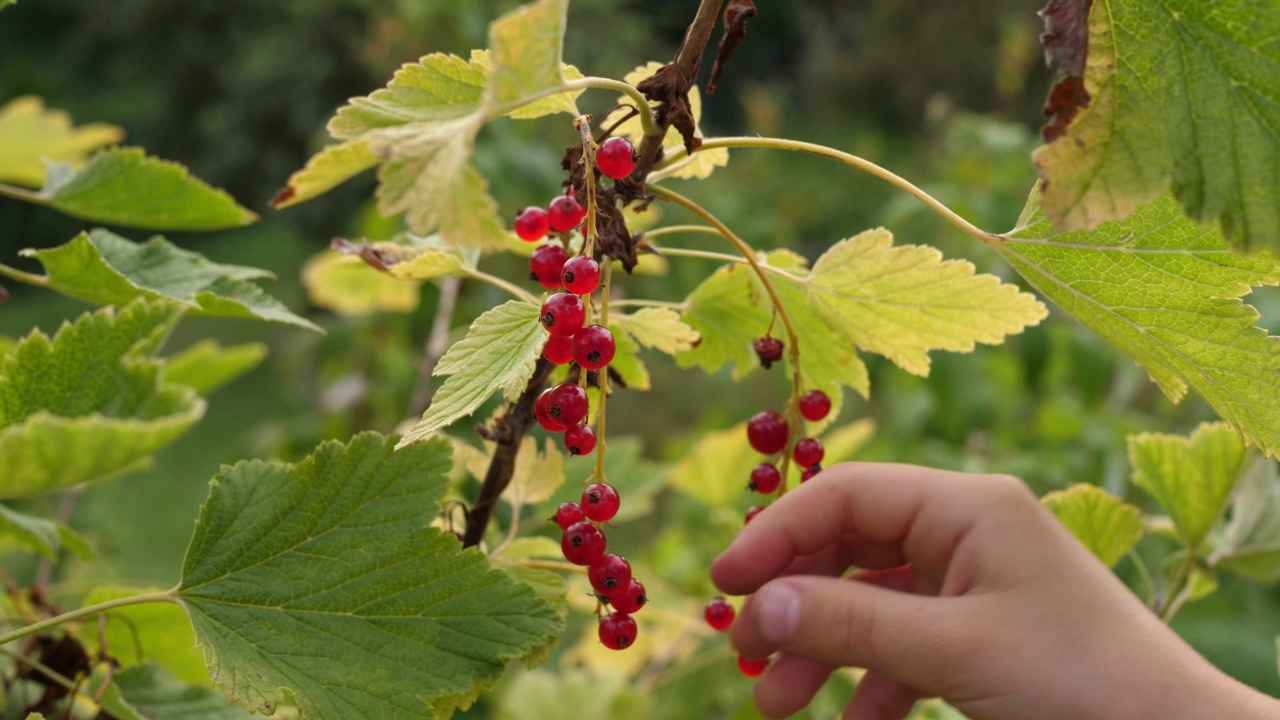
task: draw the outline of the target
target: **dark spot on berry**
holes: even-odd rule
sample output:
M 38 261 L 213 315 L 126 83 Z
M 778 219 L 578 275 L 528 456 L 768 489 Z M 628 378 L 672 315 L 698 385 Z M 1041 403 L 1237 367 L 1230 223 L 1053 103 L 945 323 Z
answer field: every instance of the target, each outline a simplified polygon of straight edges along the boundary
M 605 578 L 604 584 L 606 588 L 611 589 L 615 589 L 618 585 L 617 579 L 613 577 Z
M 646 594 L 642 594 L 636 597 L 635 601 L 638 606 L 642 606 L 647 604 L 648 600 Z
M 556 419 L 560 419 L 562 415 L 562 411 L 558 405 L 551 405 L 546 410 L 547 414 Z
M 624 635 L 619 635 L 616 639 L 616 643 L 620 648 L 624 648 L 628 646 L 629 642 L 629 638 Z
M 563 279 L 566 284 L 572 283 L 574 280 L 574 273 L 571 271 L 566 271 L 563 275 Z
M 602 357 L 600 351 L 593 350 L 587 353 L 587 357 L 588 361 L 593 365 L 599 363 Z
M 600 493 L 594 491 L 587 494 L 587 502 L 593 505 L 597 505 L 601 502 L 601 498 Z
M 580 535 L 573 535 L 570 539 L 570 544 L 575 547 L 578 547 L 582 545 L 585 539 Z
M 549 328 L 555 325 L 555 317 L 554 313 L 548 312 L 543 314 L 540 320 L 543 325 Z

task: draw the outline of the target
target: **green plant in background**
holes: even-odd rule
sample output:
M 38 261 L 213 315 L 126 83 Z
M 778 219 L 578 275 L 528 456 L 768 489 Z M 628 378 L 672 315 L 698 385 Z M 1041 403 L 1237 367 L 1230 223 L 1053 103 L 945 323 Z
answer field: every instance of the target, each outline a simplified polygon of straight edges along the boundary
M 867 399 L 881 358 L 911 375 L 928 376 L 936 349 L 963 352 L 1002 343 L 1048 315 L 1034 295 L 926 244 L 901 244 L 883 227 L 832 240 L 813 262 L 792 250 L 751 248 L 727 218 L 687 196 L 739 153 L 779 149 L 823 157 L 883 180 L 973 239 L 975 260 L 997 256 L 1056 306 L 1133 359 L 1175 403 L 1194 389 L 1225 422 L 1205 424 L 1190 437 L 1145 433 L 1128 439 L 1132 477 L 1164 514 L 1148 513 L 1090 483 L 1047 494 L 1044 502 L 1108 566 L 1126 559 L 1153 610 L 1166 619 L 1217 589 L 1221 570 L 1268 583 L 1280 572 L 1275 454 L 1280 442 L 1280 355 L 1244 296 L 1255 287 L 1280 284 L 1280 267 L 1263 250 L 1276 248 L 1278 91 L 1269 72 L 1280 13 L 1272 0 L 1154 8 L 1134 0 L 1049 3 L 1046 51 L 1062 78 L 1051 94 L 1047 143 L 1033 155 L 1041 176 L 1012 232 L 982 230 L 928 191 L 857 155 L 797 139 L 704 136 L 698 67 L 724 0 L 704 0 L 671 64 L 645 64 L 621 79 L 588 76 L 561 61 L 568 0 L 536 0 L 491 24 L 488 48 L 464 57 L 436 53 L 402 67 L 386 87 L 341 107 L 327 127 L 333 139 L 274 198 L 277 209 L 310 200 L 369 170 L 377 170 L 377 209 L 404 227 L 314 257 L 303 273 L 314 302 L 347 313 L 413 308 L 422 281 L 439 283 L 442 296 L 424 370 L 447 378 L 395 439 L 368 432 L 321 444 L 302 461 L 243 461 L 216 472 L 176 585 L 168 590 L 100 586 L 67 612 L 48 599 L 49 562 L 94 552 L 71 527 L 17 504 L 0 506 L 0 533 L 14 546 L 47 558 L 30 583 L 10 582 L 3 635 L 6 717 L 243 718 L 246 709 L 284 717 L 450 717 L 499 685 L 512 659 L 537 670 L 509 678 L 486 707 L 500 717 L 536 718 L 600 712 L 646 718 L 748 714 L 728 649 L 696 616 L 709 591 L 704 565 L 743 522 L 738 505 L 749 478 L 763 503 L 825 466 L 864 453 L 876 430 L 871 422 L 835 423 L 848 389 Z M 205 396 L 262 362 L 266 348 L 203 343 L 165 357 L 164 343 L 183 316 L 251 319 L 318 330 L 254 284 L 269 272 L 214 262 L 157 236 L 141 243 L 95 228 L 56 248 L 26 251 L 42 274 L 0 264 L 0 275 L 100 306 L 49 336 L 39 331 L 0 345 L 0 498 L 13 501 L 55 493 L 71 503 L 86 485 L 134 471 L 201 420 Z M 211 230 L 254 222 L 256 216 L 176 165 L 111 145 L 122 138 L 112 126 L 75 126 L 26 96 L 0 107 L 0 194 L 91 221 L 154 230 Z M 637 439 L 605 432 L 615 413 L 661 412 L 627 398 L 656 384 L 650 350 L 680 365 L 745 382 L 759 364 L 782 363 L 789 399 L 734 428 L 702 433 L 672 467 L 644 460 Z M 551 202 L 549 241 L 533 250 L 547 229 L 510 231 L 472 154 L 486 125 L 560 116 L 567 192 Z M 554 292 L 569 256 L 598 261 L 599 285 L 563 278 L 570 291 L 539 297 L 512 279 L 501 255 L 530 256 L 531 270 Z M 454 304 L 465 281 L 490 285 L 511 299 L 476 313 L 461 340 L 448 335 Z M 648 297 L 630 284 L 683 263 L 707 273 L 676 296 Z M 748 0 L 728 0 L 717 77 L 757 11 Z M 858 676 L 840 672 L 808 711 L 817 717 L 837 711 Z M 632 565 L 601 569 L 605 525 L 609 550 L 630 554 Z M 574 433 L 565 445 L 529 436 L 535 426 Z M 1181 65 L 1148 49 L 1173 43 L 1189 61 Z M 1164 112 L 1169 98 L 1214 114 Z M 574 504 L 567 480 L 596 483 Z M 919 717 L 954 716 L 944 705 L 927 704 Z M 466 418 L 480 419 L 478 444 L 462 427 Z

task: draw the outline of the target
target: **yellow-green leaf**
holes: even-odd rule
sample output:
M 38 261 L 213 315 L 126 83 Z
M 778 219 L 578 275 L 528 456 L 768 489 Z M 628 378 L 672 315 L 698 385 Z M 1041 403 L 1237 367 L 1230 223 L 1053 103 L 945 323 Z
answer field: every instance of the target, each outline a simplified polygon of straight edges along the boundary
M 492 23 L 489 29 L 489 40 L 492 50 L 493 66 L 489 75 L 489 82 L 495 103 L 499 105 L 518 101 L 563 84 L 561 56 L 565 29 L 568 0 L 536 0 L 511 11 Z
M 723 431 L 708 433 L 673 466 L 669 482 L 672 487 L 712 508 L 732 505 L 746 490 L 751 471 L 761 460 L 759 455 L 749 447 L 745 422 Z
M 311 304 L 345 315 L 354 316 L 365 315 L 380 311 L 407 313 L 417 308 L 419 301 L 419 284 L 394 277 L 375 269 L 356 256 L 325 250 L 309 259 L 302 269 L 302 278 Z
M 706 179 L 716 168 L 726 166 L 730 157 L 726 148 L 716 148 L 695 153 L 693 157 L 683 159 L 662 172 L 662 176 L 686 179 Z M 644 136 L 642 124 L 637 116 L 625 121 L 615 130 L 615 134 L 627 137 L 638 147 Z M 628 73 L 624 78 L 626 82 L 634 86 L 656 73 L 664 64 L 657 62 L 650 62 Z M 684 148 L 684 141 L 678 130 L 672 126 L 664 137 L 663 148 L 669 154 Z M 701 121 L 701 101 L 699 89 L 695 86 L 689 89 L 690 109 L 696 125 Z M 633 101 L 629 97 L 621 96 L 618 100 L 619 104 L 633 105 Z M 703 137 L 702 129 L 698 128 L 694 131 L 697 137 Z
M 377 165 L 380 159 L 371 151 L 368 140 L 359 139 L 325 147 L 308 161 L 304 168 L 291 175 L 286 186 L 272 201 L 271 207 L 281 209 L 311 199 L 326 192 L 349 179 Z
M 123 129 L 113 125 L 97 123 L 74 127 L 68 113 L 58 110 L 47 110 L 41 98 L 34 96 L 21 96 L 0 107 L 0 181 L 38 189 L 45 181 L 45 161 L 68 163 L 78 167 L 84 163 L 90 153 L 103 147 L 120 142 L 124 136 Z
M 640 347 L 630 334 L 617 324 L 614 317 L 610 317 L 609 325 L 610 329 L 614 336 L 616 349 L 614 358 L 609 365 L 610 370 L 621 376 L 629 390 L 646 391 L 652 388 L 651 378 L 648 370 L 639 356 Z
M 1114 566 L 1137 542 L 1144 532 L 1141 514 L 1137 508 L 1093 485 L 1077 484 L 1063 490 L 1050 493 L 1042 498 L 1043 502 L 1085 547 L 1108 567 Z
M 673 355 L 696 347 L 700 337 L 699 333 L 681 320 L 679 313 L 673 310 L 664 308 L 643 308 L 629 315 L 620 315 L 609 320 L 611 325 L 616 324 L 625 330 L 643 347 L 656 349 L 664 353 Z
M 1185 546 L 1194 551 L 1198 550 L 1205 537 L 1225 511 L 1242 468 L 1245 450 L 1237 434 L 1224 423 L 1206 423 L 1200 425 L 1190 437 L 1149 433 L 1129 437 L 1129 455 L 1133 470 L 1132 481 L 1152 495 L 1173 521 Z

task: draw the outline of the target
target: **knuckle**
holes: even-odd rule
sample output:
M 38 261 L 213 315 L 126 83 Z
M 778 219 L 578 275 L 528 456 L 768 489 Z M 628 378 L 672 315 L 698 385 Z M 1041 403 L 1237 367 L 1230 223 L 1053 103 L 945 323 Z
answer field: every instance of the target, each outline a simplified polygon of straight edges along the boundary
M 1015 476 L 1007 474 L 986 475 L 986 482 L 992 495 L 1003 504 L 1014 505 L 1039 504 L 1034 494 L 1024 481 Z

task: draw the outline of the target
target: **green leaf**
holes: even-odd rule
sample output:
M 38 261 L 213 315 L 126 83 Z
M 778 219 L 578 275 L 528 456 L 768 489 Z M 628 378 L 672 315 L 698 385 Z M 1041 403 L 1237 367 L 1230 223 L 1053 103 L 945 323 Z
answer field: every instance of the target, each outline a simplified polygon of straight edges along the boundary
M 1150 433 L 1129 436 L 1129 453 L 1134 483 L 1152 495 L 1173 521 L 1185 546 L 1193 551 L 1198 550 L 1207 533 L 1224 513 L 1240 473 L 1245 451 L 1236 433 L 1223 423 L 1200 424 L 1190 437 Z
M 715 148 L 697 153 L 662 171 L 663 176 L 687 179 L 706 179 L 716 168 L 728 165 L 729 155 L 727 148 Z M 620 124 L 614 134 L 629 138 L 637 148 L 645 135 L 639 117 L 633 117 Z M 634 86 L 651 76 L 663 67 L 663 63 L 650 62 L 626 74 L 624 81 Z M 685 147 L 683 138 L 675 127 L 671 127 L 664 138 L 663 145 L 664 152 L 668 155 Z M 701 101 L 699 89 L 695 86 L 691 87 L 688 96 L 695 125 L 701 120 Z M 617 103 L 629 105 L 634 104 L 630 97 L 620 96 Z M 695 137 L 703 137 L 702 129 L 695 127 Z
M 118 311 L 110 307 L 81 317 L 73 324 L 64 324 L 53 339 L 33 330 L 10 355 L 0 358 L 0 497 L 20 497 L 39 494 L 98 479 L 131 469 L 182 434 L 203 415 L 205 404 L 190 388 L 165 383 L 161 363 L 146 356 L 157 349 L 182 312 L 172 303 L 139 300 Z
M 614 335 L 615 343 L 615 356 L 609 366 L 610 370 L 617 373 L 623 379 L 628 390 L 645 391 L 652 389 L 651 377 L 648 370 L 639 356 L 640 346 L 631 335 L 617 325 L 615 318 L 611 317 L 609 321 L 609 328 Z
M 11 543 L 28 551 L 38 553 L 51 561 L 56 561 L 60 550 L 65 547 L 82 560 L 88 559 L 93 553 L 82 538 L 63 523 L 19 512 L 5 505 L 0 504 L 0 545 Z
M 146 667 L 148 663 L 158 662 L 183 682 L 209 687 L 211 682 L 202 652 L 197 648 L 190 620 L 181 607 L 172 603 L 147 603 L 116 608 L 108 613 L 103 632 L 106 642 L 106 650 L 125 668 Z M 162 588 L 136 588 L 111 585 L 94 589 L 81 603 L 85 606 L 166 589 Z M 82 634 L 81 639 L 91 656 L 101 650 L 98 632 Z M 215 694 L 224 709 L 228 704 L 226 698 Z
M 201 395 L 208 395 L 253 370 L 264 360 L 268 352 L 267 345 L 260 343 L 251 343 L 223 348 L 211 338 L 200 341 L 178 354 L 168 358 L 165 370 L 165 380 L 170 383 L 189 386 Z
M 449 716 L 454 706 L 465 706 L 478 689 L 497 680 L 509 660 L 539 653 L 564 629 L 560 616 L 527 584 L 517 581 L 476 550 L 462 550 L 455 536 L 428 526 L 448 486 L 449 444 L 440 438 L 393 452 L 393 441 L 362 433 L 346 445 L 327 441 L 299 465 L 253 461 L 224 468 L 213 480 L 185 561 L 178 596 L 186 608 L 217 684 L 251 710 L 277 706 L 292 689 L 303 717 L 330 720 Z
M 1124 223 L 1106 223 L 1094 231 L 1063 233 L 1055 230 L 1038 207 L 1038 193 L 1033 191 L 1016 229 L 991 245 L 1032 285 L 1078 321 L 1131 356 L 1175 403 L 1193 386 L 1223 418 L 1270 456 L 1280 450 L 1280 345 L 1257 326 L 1258 311 L 1240 300 L 1254 286 L 1280 284 L 1280 264 L 1268 257 L 1233 254 L 1216 228 L 1199 226 L 1183 217 L 1176 203 L 1167 197 L 1142 207 Z
M 231 196 L 190 175 L 186 168 L 176 163 L 145 156 L 140 148 L 113 148 L 95 154 L 84 167 L 77 170 L 70 164 L 52 162 L 47 165 L 44 186 L 38 193 L 7 193 L 54 209 L 77 218 L 98 222 L 157 230 L 211 230 L 243 226 L 256 221 L 257 215 L 238 205 Z
M 123 130 L 117 126 L 97 123 L 74 127 L 68 114 L 59 110 L 46 110 L 42 99 L 35 96 L 19 96 L 0 108 L 0 182 L 10 182 L 25 187 L 38 188 L 45 182 L 45 161 L 70 163 L 77 166 L 82 165 L 90 153 L 103 147 L 120 142 L 124 136 Z
M 466 338 L 450 347 L 435 368 L 434 375 L 451 375 L 437 391 L 419 423 L 402 439 L 397 447 L 403 447 L 421 440 L 434 432 L 475 411 L 485 401 L 501 388 L 508 400 L 515 401 L 524 390 L 534 371 L 538 357 L 546 340 L 546 332 L 538 321 L 539 308 L 517 301 L 510 301 L 484 313 L 472 323 Z
M 1173 0 L 1097 0 L 1089 11 L 1087 49 L 1082 86 L 1088 97 L 1061 137 L 1036 152 L 1035 160 L 1047 182 L 1043 207 L 1055 224 L 1067 229 L 1089 229 L 1122 218 L 1171 189 L 1192 217 L 1207 223 L 1220 218 L 1230 240 L 1242 246 L 1280 248 L 1280 59 L 1280 10 L 1274 2 Z
M 493 65 L 488 78 L 494 101 L 499 105 L 516 102 L 562 85 L 561 60 L 568 5 L 568 0 L 538 0 L 522 6 L 506 14 L 490 25 L 489 34 Z
M 309 160 L 304 168 L 291 175 L 285 188 L 281 190 L 271 202 L 271 208 L 282 209 L 316 197 L 357 175 L 376 166 L 380 162 L 365 138 L 327 146 Z
M 302 280 L 307 290 L 308 298 L 313 305 L 347 316 L 364 316 L 380 311 L 398 313 L 410 313 L 418 307 L 420 300 L 419 284 L 394 277 L 376 269 L 357 256 L 344 254 L 326 249 L 309 259 L 302 268 Z
M 1107 566 L 1112 567 L 1136 544 L 1144 532 L 1141 514 L 1137 508 L 1093 485 L 1077 484 L 1066 489 L 1046 494 L 1041 500 L 1086 548 Z
M 283 323 L 320 331 L 313 323 L 293 313 L 250 281 L 255 279 L 271 277 L 271 273 L 256 268 L 215 263 L 196 253 L 179 248 L 159 235 L 143 243 L 135 243 L 101 228 L 82 234 L 65 244 L 54 248 L 23 250 L 21 255 L 39 260 L 45 267 L 46 276 L 33 276 L 0 264 L 0 275 L 39 285 L 92 304 L 121 306 L 137 298 L 167 298 L 189 307 L 191 315 L 235 317 Z
M 1250 466 L 1238 484 L 1232 504 L 1230 520 L 1225 529 L 1222 540 L 1210 559 L 1210 566 L 1227 568 L 1262 583 L 1273 583 L 1280 579 L 1280 470 L 1274 460 L 1257 459 Z
M 113 677 L 112 684 L 117 692 L 117 700 L 145 720 L 250 720 L 252 716 L 240 707 L 228 704 L 226 697 L 206 685 L 185 684 L 164 667 L 153 662 L 127 668 Z

